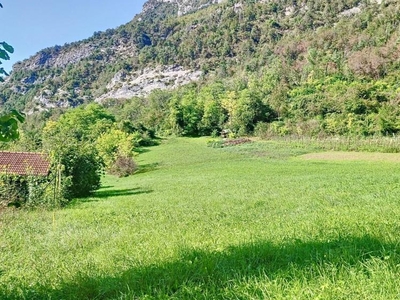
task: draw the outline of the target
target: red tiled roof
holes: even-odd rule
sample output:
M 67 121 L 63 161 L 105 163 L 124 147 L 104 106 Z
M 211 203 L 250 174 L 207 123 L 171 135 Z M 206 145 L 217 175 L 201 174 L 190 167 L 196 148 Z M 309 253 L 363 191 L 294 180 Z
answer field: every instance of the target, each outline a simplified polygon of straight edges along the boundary
M 11 174 L 20 175 L 38 175 L 47 176 L 50 168 L 50 164 L 46 155 L 40 153 L 18 152 L 0 152 L 0 173 L 6 172 Z

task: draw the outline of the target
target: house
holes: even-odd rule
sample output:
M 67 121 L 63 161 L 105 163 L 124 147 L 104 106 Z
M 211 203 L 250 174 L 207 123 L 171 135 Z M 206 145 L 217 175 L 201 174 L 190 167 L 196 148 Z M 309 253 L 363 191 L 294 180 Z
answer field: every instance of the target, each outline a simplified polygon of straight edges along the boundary
M 48 176 L 50 169 L 50 163 L 48 157 L 44 154 L 39 153 L 21 152 L 0 152 L 0 173 L 4 173 L 12 175 L 19 175 L 23 176 L 27 175 L 40 176 Z

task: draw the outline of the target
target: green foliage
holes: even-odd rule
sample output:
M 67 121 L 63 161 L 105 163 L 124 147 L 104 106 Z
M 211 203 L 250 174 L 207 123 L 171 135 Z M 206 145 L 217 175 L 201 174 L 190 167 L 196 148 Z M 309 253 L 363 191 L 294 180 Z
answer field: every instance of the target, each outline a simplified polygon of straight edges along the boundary
M 216 148 L 222 148 L 223 146 L 223 140 L 214 138 L 213 139 L 209 139 L 207 142 L 207 146 L 209 147 Z
M 62 135 L 68 135 L 79 141 L 94 141 L 103 133 L 110 129 L 115 121 L 115 118 L 99 105 L 93 103 L 85 106 L 70 110 L 63 114 L 56 123 L 50 123 L 46 126 L 51 127 L 53 126 L 51 135 L 57 134 Z M 45 131 L 50 130 L 48 127 Z
M 0 178 L 0 205 L 2 208 L 13 205 L 19 207 L 24 204 L 27 200 L 29 196 L 28 186 L 27 182 L 25 178 L 21 176 L 16 176 L 5 173 L 1 173 Z
M 63 173 L 65 177 L 63 180 L 67 181 L 66 186 L 67 186 L 64 197 L 68 199 L 87 196 L 99 188 L 101 184 L 101 177 L 104 165 L 102 160 L 95 149 L 92 144 L 72 144 L 72 143 L 56 154 L 55 153 L 54 160 L 58 162 L 64 166 L 64 170 Z
M 104 163 L 102 159 L 99 155 L 95 147 L 90 143 L 86 141 L 77 141 L 70 137 L 64 135 L 64 136 L 55 137 L 61 140 L 52 139 L 50 142 L 46 140 L 46 144 L 51 154 L 52 166 L 62 166 L 61 193 L 61 197 L 69 200 L 76 197 L 81 197 L 88 196 L 100 187 L 100 181 L 103 173 Z
M 53 165 L 61 164 L 63 167 L 63 176 L 62 183 L 63 197 L 69 199 L 76 197 L 87 196 L 100 187 L 100 181 L 104 166 L 103 158 L 99 154 L 94 144 L 98 137 L 109 129 L 113 125 L 114 117 L 108 114 L 98 105 L 92 104 L 84 107 L 69 111 L 60 117 L 59 121 L 48 121 L 43 131 L 43 140 L 44 146 L 51 154 Z
M 20 135 L 19 139 L 11 143 L 7 143 L 8 148 L 13 151 L 24 152 L 40 152 L 42 148 L 42 135 L 43 129 L 45 125 L 46 120 L 51 116 L 51 112 L 41 112 L 43 113 L 38 113 L 27 115 L 24 122 L 20 125 L 19 129 Z
M 19 137 L 18 123 L 24 122 L 25 118 L 23 115 L 15 110 L 12 110 L 10 113 L 0 117 L 0 142 L 7 142 L 18 139 Z
M 203 87 L 198 94 L 198 99 L 199 103 L 203 106 L 202 111 L 203 111 L 201 120 L 198 125 L 199 129 L 199 133 L 203 135 L 218 134 L 222 130 L 227 117 L 221 102 L 223 96 L 225 92 L 225 88 L 221 82 L 217 82 L 207 86 Z
M 0 142 L 7 142 L 18 139 L 19 135 L 18 128 L 18 122 L 23 122 L 24 118 L 21 113 L 17 112 L 16 110 L 12 110 L 11 112 L 7 114 L 0 117 Z M 9 60 L 10 58 L 9 54 L 11 54 L 15 51 L 13 47 L 7 43 L 3 41 L 4 42 L 0 42 L 0 83 L 4 81 L 3 76 L 4 75 L 8 76 L 9 75 L 4 69 L 1 65 L 3 60 Z M 0 8 L 4 7 L 0 3 Z
M 133 134 L 129 134 L 118 129 L 112 129 L 104 133 L 96 140 L 96 148 L 100 156 L 103 158 L 106 168 L 110 169 L 115 164 L 117 159 L 120 157 L 132 158 L 134 153 L 134 149 L 135 137 Z
M 10 58 L 9 54 L 11 54 L 14 52 L 14 48 L 5 42 L 0 42 L 0 65 L 2 64 L 2 60 L 9 60 Z M 2 76 L 3 75 L 9 76 L 8 75 L 8 74 L 4 69 L 3 67 L 0 67 L 0 82 L 3 82 L 4 80 Z
M 52 184 L 53 178 L 49 178 L 45 176 L 27 175 L 17 175 L 9 174 L 6 172 L 0 172 L 0 208 L 12 206 L 17 207 L 53 207 L 58 205 L 54 202 L 55 198 L 54 191 L 54 185 Z
M 221 132 L 223 128 L 228 128 L 233 132 L 243 135 L 252 133 L 257 123 L 274 120 L 276 114 L 268 104 L 264 102 L 251 91 L 245 87 L 238 92 L 232 91 L 220 84 L 213 85 L 204 87 L 199 90 L 196 86 L 186 87 L 174 93 L 169 102 L 169 115 L 167 119 L 166 131 L 172 133 L 190 136 L 210 135 L 214 132 Z
M 317 4 L 312 0 L 303 1 L 301 6 L 289 1 L 274 1 L 270 3 L 262 3 L 258 1 L 242 1 L 239 8 L 234 6 L 239 1 L 228 1 L 219 4 L 219 8 L 214 6 L 177 18 L 174 6 L 169 3 L 159 3 L 139 17 L 116 29 L 96 33 L 89 40 L 41 50 L 39 57 L 45 61 L 50 57 L 65 54 L 83 45 L 106 51 L 95 50 L 92 54 L 73 65 L 63 67 L 45 68 L 43 63 L 34 72 L 18 67 L 12 76 L 15 83 L 24 89 L 31 88 L 23 83 L 30 78 L 34 85 L 40 88 L 36 95 L 42 94 L 44 90 L 51 91 L 48 96 L 55 105 L 61 100 L 73 105 L 91 100 L 103 93 L 104 88 L 118 70 L 128 74 L 149 66 L 178 64 L 191 69 L 200 69 L 209 74 L 217 74 L 223 78 L 238 77 L 244 69 L 248 73 L 257 72 L 265 66 L 271 67 L 273 61 L 278 59 L 285 63 L 288 78 L 298 71 L 303 79 L 311 72 L 316 76 L 323 76 L 337 72 L 342 74 L 351 71 L 358 75 L 357 62 L 366 66 L 379 59 L 371 59 L 369 52 L 379 58 L 381 71 L 373 73 L 384 75 L 393 68 L 389 57 L 395 55 L 394 46 L 397 20 L 394 12 L 396 8 L 394 2 L 378 8 L 386 18 L 381 18 L 376 12 L 377 6 L 372 4 L 366 5 L 361 14 L 348 18 L 342 17 L 340 13 L 359 4 L 356 0 L 341 0 L 333 5 Z M 130 48 L 131 55 L 115 55 L 120 47 Z M 56 92 L 58 88 L 67 92 L 67 99 L 60 99 Z M 12 97 L 8 101 L 17 101 L 18 96 L 25 93 L 9 91 Z M 358 59 L 357 51 L 367 51 L 363 48 L 369 49 L 365 55 L 367 60 Z M 369 27 L 365 28 L 356 23 L 367 19 Z M 292 14 L 287 14 L 286 8 L 294 9 Z M 132 45 L 138 49 L 132 52 Z M 348 47 L 344 41 L 349 41 Z M 42 82 L 37 78 L 44 78 Z

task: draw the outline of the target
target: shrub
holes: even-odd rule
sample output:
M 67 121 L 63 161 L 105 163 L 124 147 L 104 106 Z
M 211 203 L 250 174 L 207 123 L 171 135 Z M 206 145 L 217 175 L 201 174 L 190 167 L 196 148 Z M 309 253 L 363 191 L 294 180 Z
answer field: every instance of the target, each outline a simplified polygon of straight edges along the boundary
M 63 165 L 62 178 L 62 182 L 63 198 L 70 199 L 76 197 L 82 197 L 90 195 L 94 191 L 100 188 L 101 183 L 100 182 L 104 167 L 104 163 L 102 159 L 98 154 L 97 150 L 92 145 L 85 143 L 79 143 L 75 145 L 68 145 L 54 153 L 53 162 Z
M 103 159 L 107 168 L 111 167 L 114 163 L 117 157 L 121 155 L 124 156 L 132 156 L 134 148 L 134 140 L 135 136 L 133 134 L 129 134 L 118 129 L 111 129 L 111 130 L 103 134 L 97 139 L 96 144 L 96 148 L 99 153 Z
M 53 207 L 58 205 L 63 201 L 59 201 L 63 198 L 58 197 L 57 192 L 54 188 L 54 178 L 50 178 L 43 176 L 19 175 L 1 174 L 0 177 L 0 207 L 12 206 L 19 207 L 23 206 L 32 207 L 42 206 L 43 207 Z
M 2 207 L 14 205 L 14 206 L 18 207 L 27 201 L 28 195 L 28 186 L 26 180 L 21 176 L 17 176 L 6 174 L 2 174 L 0 177 L 0 204 Z
M 103 134 L 109 130 L 112 125 L 114 120 L 112 116 L 106 113 L 102 108 L 94 104 L 82 108 L 71 110 L 61 116 L 57 122 L 52 121 L 48 121 L 43 130 L 43 143 L 44 149 L 48 150 L 51 154 L 53 166 L 62 166 L 60 190 L 62 198 L 69 199 L 76 197 L 80 197 L 87 196 L 100 187 L 100 181 L 104 168 L 104 161 L 94 146 L 95 141 Z
M 120 155 L 116 159 L 112 166 L 110 166 L 109 170 L 110 174 L 115 175 L 119 177 L 125 177 L 131 175 L 137 170 L 137 166 L 132 157 Z

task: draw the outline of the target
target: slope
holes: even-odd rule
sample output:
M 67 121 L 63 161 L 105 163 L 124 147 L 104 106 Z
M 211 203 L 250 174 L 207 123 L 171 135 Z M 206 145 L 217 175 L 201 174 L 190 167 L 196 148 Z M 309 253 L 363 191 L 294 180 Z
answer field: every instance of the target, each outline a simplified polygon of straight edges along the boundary
M 273 109 L 278 120 L 290 120 L 294 122 L 332 118 L 327 124 L 320 124 L 308 131 L 316 130 L 321 127 L 332 133 L 347 133 L 347 124 L 361 122 L 362 129 L 352 130 L 362 134 L 385 133 L 397 132 L 399 126 L 396 122 L 397 81 L 399 60 L 399 43 L 398 20 L 399 5 L 396 1 L 350 0 L 320 1 L 307 0 L 303 1 L 236 1 L 231 0 L 212 5 L 212 1 L 150 1 L 146 3 L 144 11 L 131 22 L 116 29 L 96 34 L 87 40 L 62 47 L 57 47 L 43 50 L 34 57 L 17 65 L 7 83 L 1 87 L 0 98 L 5 109 L 15 107 L 30 112 L 57 107 L 67 107 L 93 101 L 103 101 L 110 98 L 129 98 L 148 95 L 153 89 L 173 89 L 193 81 L 198 81 L 200 87 L 219 80 L 230 90 L 240 90 L 252 83 L 259 85 L 258 96 Z M 385 114 L 384 121 L 375 116 Z M 369 123 L 373 124 L 371 129 L 365 129 Z

